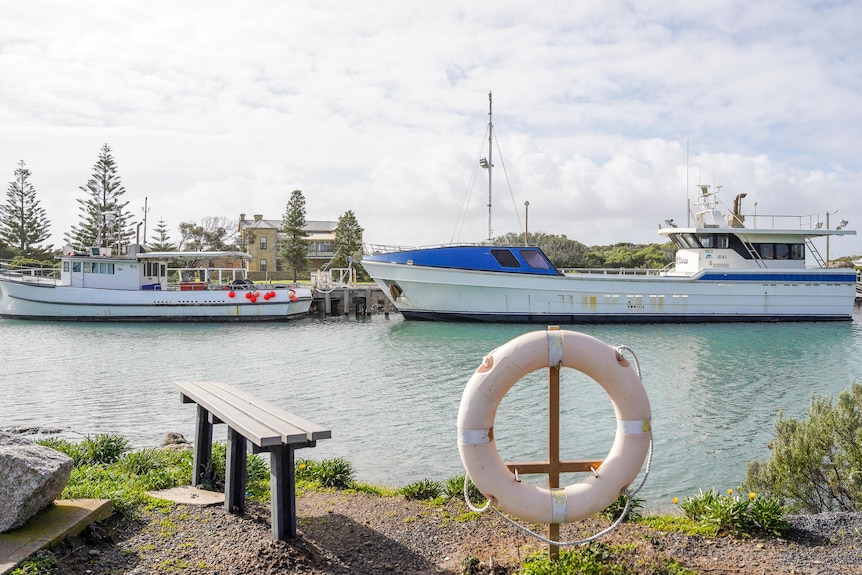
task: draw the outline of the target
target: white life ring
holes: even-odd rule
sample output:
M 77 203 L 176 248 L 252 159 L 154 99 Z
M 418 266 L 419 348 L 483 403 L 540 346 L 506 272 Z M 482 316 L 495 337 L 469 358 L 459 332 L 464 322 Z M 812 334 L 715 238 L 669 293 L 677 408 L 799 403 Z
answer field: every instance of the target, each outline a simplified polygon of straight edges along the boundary
M 479 490 L 502 510 L 526 521 L 546 523 L 563 523 L 583 519 L 601 511 L 611 504 L 638 475 L 649 449 L 651 438 L 651 412 L 648 398 L 639 376 L 617 349 L 585 334 L 562 330 L 546 330 L 525 334 L 490 352 L 468 382 L 462 397 L 457 420 L 459 453 L 468 475 Z M 577 369 L 598 382 L 610 397 L 614 407 L 617 423 L 615 438 L 610 451 L 597 471 L 579 482 L 560 489 L 549 489 L 519 481 L 502 460 L 496 446 L 493 427 L 497 408 L 506 392 L 525 374 L 550 366 L 562 366 Z

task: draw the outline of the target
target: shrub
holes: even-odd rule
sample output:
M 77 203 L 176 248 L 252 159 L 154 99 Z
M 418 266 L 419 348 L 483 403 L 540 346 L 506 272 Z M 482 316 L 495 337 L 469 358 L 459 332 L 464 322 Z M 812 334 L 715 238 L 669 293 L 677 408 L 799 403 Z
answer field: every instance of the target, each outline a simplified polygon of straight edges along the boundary
M 703 525 L 707 525 L 716 533 L 725 533 L 742 536 L 758 531 L 780 536 L 787 530 L 788 526 L 783 519 L 786 509 L 777 499 L 759 497 L 752 492 L 743 497 L 729 488 L 726 496 L 720 496 L 713 490 L 706 491 L 700 490 L 698 495 L 686 498 L 680 505 L 688 518 Z
M 294 463 L 294 472 L 296 480 L 317 484 L 323 487 L 329 487 L 339 489 L 348 489 L 354 484 L 352 463 L 338 456 L 337 458 L 323 460 L 319 462 L 308 459 L 297 459 Z
M 408 484 L 400 490 L 407 500 L 431 500 L 441 496 L 444 492 L 442 484 L 440 482 L 428 479 L 425 479 Z
M 775 427 L 775 438 L 769 445 L 773 457 L 765 462 L 756 461 L 749 463 L 743 488 L 786 500 L 791 510 L 818 513 L 828 511 L 862 511 L 862 406 L 862 384 L 853 383 L 851 388 L 840 393 L 835 405 L 830 397 L 816 396 L 812 397 L 807 420 L 785 419 L 781 413 Z

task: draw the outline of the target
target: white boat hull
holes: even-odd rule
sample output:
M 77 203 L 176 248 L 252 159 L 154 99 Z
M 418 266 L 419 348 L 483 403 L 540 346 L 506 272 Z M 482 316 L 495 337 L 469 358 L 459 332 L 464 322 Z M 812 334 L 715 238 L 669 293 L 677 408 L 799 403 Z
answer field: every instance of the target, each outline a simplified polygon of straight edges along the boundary
M 259 297 L 254 301 L 245 297 L 246 290 L 121 290 L 81 288 L 0 279 L 0 317 L 23 319 L 116 321 L 256 321 L 293 319 L 307 316 L 312 300 L 310 291 L 306 288 L 293 288 L 296 301 L 292 301 L 288 289 L 259 289 Z M 266 293 L 276 294 L 269 298 L 262 297 Z
M 728 271 L 723 278 L 721 272 L 699 273 L 689 277 L 663 275 L 593 274 L 542 276 L 411 265 L 365 260 L 363 265 L 404 316 L 409 319 L 498 321 L 507 322 L 586 323 L 744 321 L 778 321 L 851 320 L 855 293 L 855 282 L 846 281 L 847 270 L 817 270 L 817 274 L 763 270 Z M 392 284 L 400 288 L 393 293 Z

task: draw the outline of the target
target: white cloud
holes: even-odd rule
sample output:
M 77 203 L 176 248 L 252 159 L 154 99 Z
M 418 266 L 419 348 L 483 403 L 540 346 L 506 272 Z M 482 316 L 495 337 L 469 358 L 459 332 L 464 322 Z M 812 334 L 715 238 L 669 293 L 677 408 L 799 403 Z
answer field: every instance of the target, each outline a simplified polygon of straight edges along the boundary
M 147 197 L 151 230 L 162 217 L 174 233 L 180 221 L 258 213 L 279 219 L 294 188 L 306 193 L 308 219 L 333 219 L 353 209 L 370 243 L 417 244 L 482 240 L 487 234 L 487 183 L 481 170 L 471 186 L 477 155 L 486 155 L 487 92 L 494 90 L 494 117 L 502 158 L 495 147 L 494 234 L 516 231 L 524 222 L 524 201 L 530 201 L 529 227 L 592 244 L 658 241 L 657 224 L 667 218 L 685 220 L 685 200 L 698 182 L 724 186 L 724 201 L 746 192 L 745 207 L 757 202 L 759 213 L 839 213 L 853 225 L 862 223 L 858 192 L 862 178 L 858 138 L 862 130 L 862 81 L 855 58 L 862 48 L 855 26 L 862 18 L 860 3 L 752 2 L 554 2 L 538 4 L 487 1 L 416 5 L 410 3 L 300 2 L 65 2 L 38 0 L 6 6 L 0 41 L 0 175 L 5 165 L 10 182 L 19 159 L 26 162 L 58 243 L 77 219 L 78 186 L 85 184 L 102 143 L 110 143 L 136 217 Z M 858 238 L 834 240 L 831 250 L 841 255 L 862 252 Z

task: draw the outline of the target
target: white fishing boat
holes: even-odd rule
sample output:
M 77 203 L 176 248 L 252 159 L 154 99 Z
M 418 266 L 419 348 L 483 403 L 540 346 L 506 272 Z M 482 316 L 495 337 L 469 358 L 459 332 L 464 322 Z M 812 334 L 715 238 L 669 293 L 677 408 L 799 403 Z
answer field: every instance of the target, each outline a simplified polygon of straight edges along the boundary
M 363 257 L 361 264 L 407 320 L 467 320 L 505 322 L 574 323 L 781 321 L 851 320 L 858 276 L 853 268 L 830 268 L 815 244 L 815 239 L 826 237 L 827 249 L 830 236 L 856 235 L 843 221 L 832 230 L 816 216 L 743 215 L 740 206 L 744 194 L 737 195 L 732 209 L 723 208 L 711 186 L 701 186 L 691 213 L 693 222 L 681 228 L 668 219 L 658 233 L 677 247 L 674 265 L 662 270 L 581 270 L 565 273 L 555 267 L 539 247 L 506 245 L 454 245 L 409 249 L 377 247 Z M 494 164 L 487 160 L 480 163 L 490 171 Z
M 60 267 L 49 270 L 0 268 L 0 317 L 22 319 L 100 321 L 255 321 L 294 319 L 307 316 L 312 300 L 310 288 L 291 285 L 256 285 L 247 278 L 245 263 L 252 257 L 244 252 L 146 252 L 137 246 L 131 246 L 125 255 L 114 255 L 107 248 L 92 248 L 86 253 L 78 253 L 67 247 L 60 258 Z M 194 261 L 196 265 L 190 268 L 170 268 L 177 260 Z

